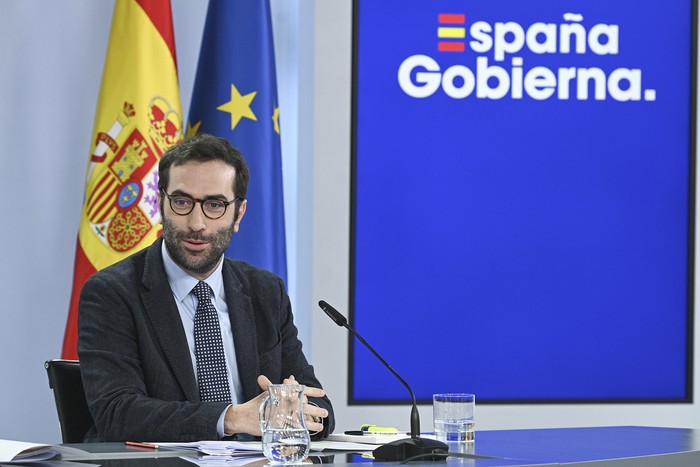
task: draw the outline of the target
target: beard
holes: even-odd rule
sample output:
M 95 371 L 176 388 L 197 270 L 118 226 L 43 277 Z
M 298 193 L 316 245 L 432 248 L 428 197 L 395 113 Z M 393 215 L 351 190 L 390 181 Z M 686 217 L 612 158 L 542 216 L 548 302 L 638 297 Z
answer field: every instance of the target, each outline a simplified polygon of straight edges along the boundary
M 167 250 L 174 262 L 190 274 L 202 276 L 207 275 L 213 271 L 227 248 L 234 232 L 234 223 L 207 235 L 197 232 L 180 231 L 170 220 L 163 218 L 163 236 Z M 182 246 L 182 240 L 192 240 L 205 241 L 209 243 L 208 248 L 201 251 L 191 251 Z

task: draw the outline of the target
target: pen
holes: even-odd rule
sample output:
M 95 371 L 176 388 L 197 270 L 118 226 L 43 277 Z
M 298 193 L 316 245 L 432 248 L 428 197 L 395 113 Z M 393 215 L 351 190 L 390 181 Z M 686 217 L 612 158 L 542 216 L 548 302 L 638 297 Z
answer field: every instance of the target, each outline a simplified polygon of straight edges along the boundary
M 159 449 L 159 445 L 155 444 L 139 442 L 126 441 L 125 444 L 131 446 L 143 447 L 153 449 Z
M 357 435 L 361 436 L 363 435 L 367 436 L 378 435 L 398 435 L 398 432 L 394 431 L 374 431 L 354 430 L 348 430 L 350 431 L 345 431 L 344 434 L 349 435 Z

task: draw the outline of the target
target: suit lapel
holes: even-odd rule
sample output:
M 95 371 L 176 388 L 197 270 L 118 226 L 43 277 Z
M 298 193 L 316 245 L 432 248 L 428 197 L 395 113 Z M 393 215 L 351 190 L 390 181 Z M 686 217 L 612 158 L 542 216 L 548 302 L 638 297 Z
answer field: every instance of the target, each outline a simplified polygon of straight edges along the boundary
M 192 402 L 196 402 L 200 400 L 188 345 L 184 329 L 181 322 L 176 304 L 164 270 L 162 255 L 162 238 L 159 238 L 149 249 L 146 255 L 142 283 L 143 287 L 141 294 L 145 309 L 166 358 L 187 399 Z
M 243 389 L 244 400 L 249 400 L 261 393 L 257 383 L 257 377 L 260 373 L 260 366 L 258 357 L 256 332 L 254 312 L 250 296 L 244 291 L 240 282 L 234 273 L 235 267 L 231 262 L 224 259 L 223 274 L 224 286 L 231 324 L 238 368 L 240 379 Z

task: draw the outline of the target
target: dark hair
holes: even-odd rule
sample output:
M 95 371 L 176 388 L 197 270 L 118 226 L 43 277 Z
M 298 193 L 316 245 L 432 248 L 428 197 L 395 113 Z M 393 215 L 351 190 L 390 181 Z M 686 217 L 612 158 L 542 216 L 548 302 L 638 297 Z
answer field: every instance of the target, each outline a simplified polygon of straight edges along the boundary
M 235 174 L 233 190 L 235 197 L 241 200 L 246 199 L 247 188 L 249 177 L 249 169 L 240 151 L 231 145 L 226 139 L 206 134 L 201 134 L 184 139 L 167 150 L 159 161 L 159 172 L 158 189 L 165 192 L 169 183 L 170 168 L 184 164 L 191 161 L 203 162 L 219 160 L 234 168 Z

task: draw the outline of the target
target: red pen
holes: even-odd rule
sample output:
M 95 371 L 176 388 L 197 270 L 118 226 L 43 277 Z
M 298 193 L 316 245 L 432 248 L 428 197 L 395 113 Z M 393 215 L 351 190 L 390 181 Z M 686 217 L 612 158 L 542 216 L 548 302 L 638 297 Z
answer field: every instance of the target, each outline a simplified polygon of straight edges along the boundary
M 153 449 L 159 449 L 159 445 L 155 444 L 138 442 L 126 441 L 125 444 L 131 446 L 143 447 Z

